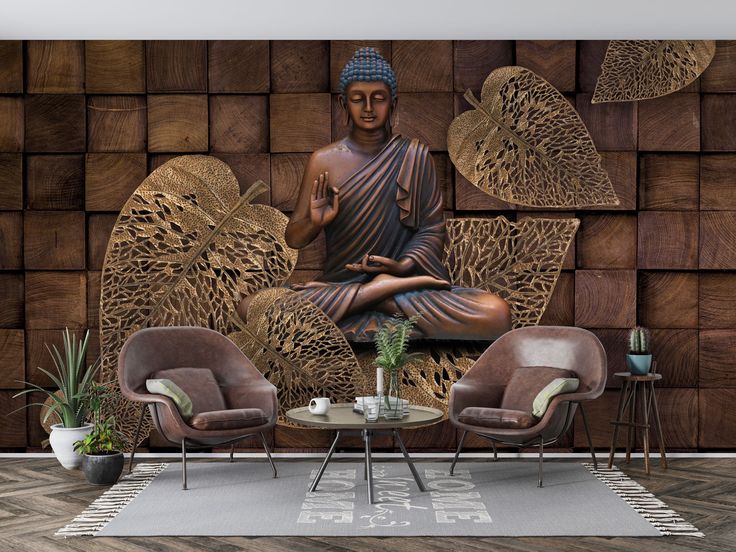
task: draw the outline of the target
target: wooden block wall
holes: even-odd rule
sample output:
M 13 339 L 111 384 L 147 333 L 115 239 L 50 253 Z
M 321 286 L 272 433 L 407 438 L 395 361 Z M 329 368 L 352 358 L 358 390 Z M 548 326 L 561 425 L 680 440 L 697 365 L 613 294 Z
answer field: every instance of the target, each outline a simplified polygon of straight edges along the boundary
M 734 400 L 736 396 L 736 375 L 731 362 L 736 335 L 736 41 L 719 41 L 714 61 L 699 80 L 685 90 L 656 100 L 592 105 L 590 101 L 608 42 L 604 41 L 105 41 L 0 41 L 0 411 L 0 450 L 25 450 L 41 444 L 36 410 L 7 415 L 24 399 L 12 399 L 22 377 L 40 385 L 51 384 L 36 368 L 50 366 L 44 343 L 60 343 L 60 331 L 67 326 L 79 332 L 97 329 L 101 271 L 109 233 L 121 206 L 148 173 L 175 155 L 209 152 L 231 165 L 243 192 L 257 178 L 271 184 L 271 190 L 256 199 L 288 213 L 293 209 L 304 165 L 312 151 L 344 136 L 347 130 L 338 100 L 340 70 L 358 46 L 375 46 L 393 64 L 400 92 L 398 132 L 421 139 L 432 149 L 449 216 L 562 216 L 515 207 L 479 192 L 453 169 L 446 152 L 446 130 L 453 117 L 470 107 L 461 97 L 468 88 L 478 96 L 485 77 L 496 67 L 515 64 L 531 68 L 564 93 L 576 107 L 590 131 L 621 202 L 620 206 L 564 212 L 582 221 L 542 324 L 578 325 L 592 330 L 606 347 L 610 374 L 624 369 L 626 329 L 638 323 L 652 328 L 653 350 L 664 378 L 660 387 L 662 415 L 669 446 L 684 449 L 735 449 Z M 611 378 L 605 395 L 588 408 L 597 445 L 606 447 L 618 384 Z M 279 428 L 273 442 L 281 450 L 328 448 L 332 434 Z M 447 424 L 407 435 L 407 445 L 416 449 L 448 450 L 456 444 L 457 435 Z M 322 237 L 301 253 L 293 283 L 316 277 L 325 257 Z M 579 426 L 561 445 L 564 449 L 585 445 Z

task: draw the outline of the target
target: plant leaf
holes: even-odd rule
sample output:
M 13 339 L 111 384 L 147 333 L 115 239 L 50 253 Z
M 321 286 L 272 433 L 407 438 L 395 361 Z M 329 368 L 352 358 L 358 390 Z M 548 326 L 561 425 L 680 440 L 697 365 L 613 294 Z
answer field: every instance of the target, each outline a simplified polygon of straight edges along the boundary
M 643 100 L 664 96 L 682 89 L 698 78 L 711 62 L 715 53 L 716 45 L 715 40 L 611 40 L 608 46 L 592 99 L 592 103 L 615 102 Z
M 554 207 L 614 206 L 620 204 L 607 174 L 601 164 L 601 159 L 585 126 L 578 114 L 565 97 L 541 77 L 522 67 L 510 66 L 496 69 L 485 80 L 479 101 L 468 91 L 465 96 L 475 109 L 463 113 L 454 119 L 448 130 L 448 151 L 451 159 L 461 174 L 482 191 L 508 202 L 532 207 Z

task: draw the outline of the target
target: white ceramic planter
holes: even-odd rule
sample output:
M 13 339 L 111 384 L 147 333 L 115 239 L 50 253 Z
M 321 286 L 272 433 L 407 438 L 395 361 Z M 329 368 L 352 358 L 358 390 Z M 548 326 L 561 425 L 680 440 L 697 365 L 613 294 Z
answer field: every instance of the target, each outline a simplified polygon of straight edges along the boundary
M 55 424 L 51 426 L 52 431 L 49 438 L 49 442 L 57 458 L 63 467 L 70 470 L 80 468 L 82 460 L 82 455 L 74 451 L 74 443 L 78 440 L 82 439 L 91 432 L 93 428 L 93 424 L 89 423 L 81 427 L 71 428 L 66 428 L 61 424 Z

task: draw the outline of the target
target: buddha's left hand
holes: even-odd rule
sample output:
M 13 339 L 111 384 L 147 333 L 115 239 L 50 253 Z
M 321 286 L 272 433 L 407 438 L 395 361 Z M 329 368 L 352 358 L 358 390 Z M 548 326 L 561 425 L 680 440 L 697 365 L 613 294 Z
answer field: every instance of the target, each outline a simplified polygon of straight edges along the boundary
M 376 255 L 364 255 L 361 263 L 347 264 L 344 266 L 349 270 L 358 272 L 375 273 L 385 273 L 401 277 L 410 275 L 415 267 L 415 262 L 411 259 L 406 257 L 398 261 L 392 258 Z

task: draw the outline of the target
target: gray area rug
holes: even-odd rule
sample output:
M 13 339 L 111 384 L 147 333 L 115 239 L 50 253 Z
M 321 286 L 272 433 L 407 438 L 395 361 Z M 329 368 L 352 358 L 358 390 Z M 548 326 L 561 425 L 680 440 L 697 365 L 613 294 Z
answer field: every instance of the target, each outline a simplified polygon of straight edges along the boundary
M 417 463 L 429 492 L 420 493 L 405 463 L 374 463 L 375 504 L 368 504 L 362 463 L 332 463 L 324 474 L 318 491 L 311 494 L 307 488 L 319 465 L 313 462 L 279 462 L 279 477 L 273 480 L 268 464 L 249 462 L 188 463 L 189 490 L 182 492 L 180 464 L 141 464 L 56 535 L 134 536 L 659 536 L 667 534 L 702 536 L 695 527 L 683 521 L 675 512 L 617 469 L 593 471 L 592 465 L 572 463 L 545 463 L 545 487 L 538 488 L 536 463 L 514 462 L 459 463 L 454 477 L 449 476 L 449 463 Z

